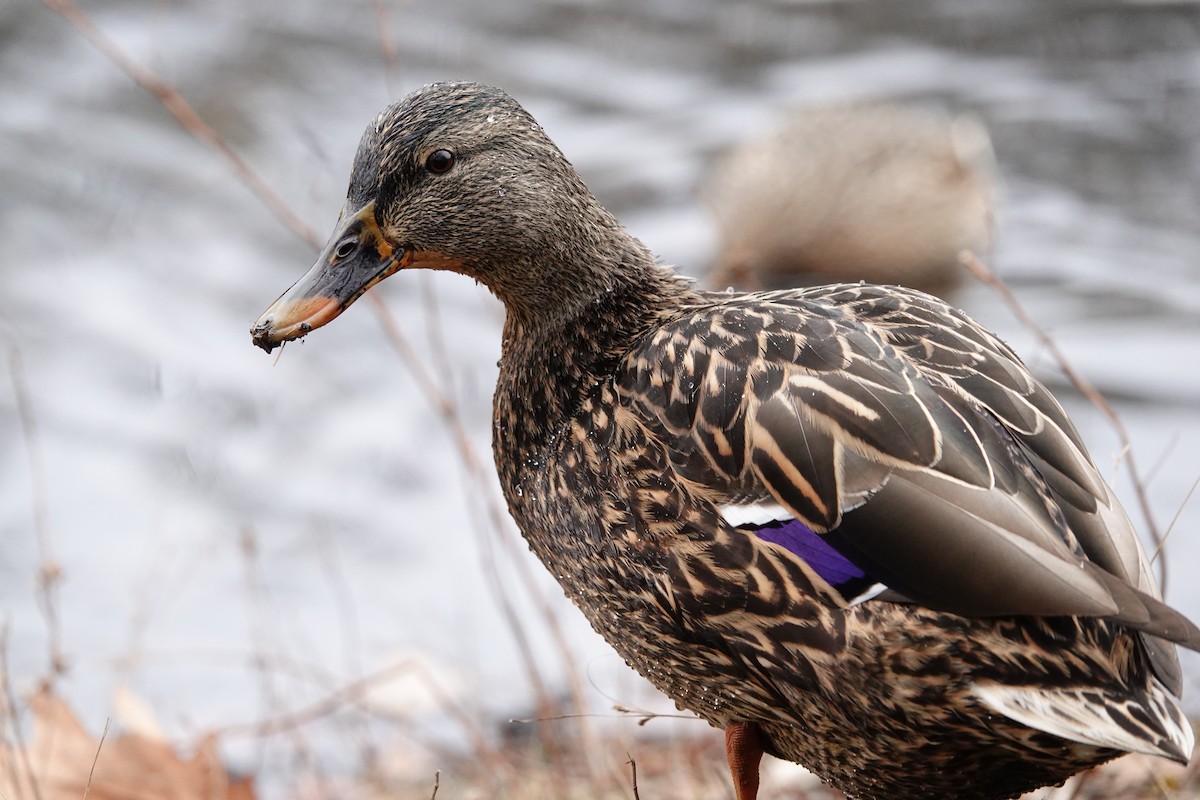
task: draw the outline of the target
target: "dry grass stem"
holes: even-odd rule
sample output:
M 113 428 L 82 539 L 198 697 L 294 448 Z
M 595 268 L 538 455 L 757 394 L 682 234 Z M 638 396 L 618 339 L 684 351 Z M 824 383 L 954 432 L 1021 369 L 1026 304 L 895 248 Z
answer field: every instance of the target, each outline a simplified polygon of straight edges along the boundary
M 49 8 L 62 16 L 110 61 L 128 75 L 133 81 L 156 97 L 186 131 L 215 150 L 232 166 L 240 181 L 256 195 L 279 220 L 299 237 L 315 248 L 320 248 L 321 241 L 316 232 L 294 213 L 280 195 L 247 163 L 224 140 L 195 110 L 177 90 L 152 71 L 139 64 L 129 56 L 72 0 L 40 0 Z
M 272 714 L 279 712 L 281 708 L 281 700 L 276 692 L 273 676 L 277 671 L 274 667 L 271 649 L 266 646 L 271 628 L 266 618 L 264 588 L 258 569 L 258 551 L 257 540 L 253 530 L 247 528 L 242 531 L 239 544 L 242 558 L 244 584 L 251 611 L 249 616 L 250 638 L 253 643 L 253 663 L 259 674 L 260 689 Z
M 256 737 L 269 736 L 293 730 L 335 713 L 345 706 L 359 701 L 374 686 L 420 668 L 415 662 L 404 660 L 372 674 L 342 686 L 324 698 L 302 709 L 283 712 L 263 720 L 224 727 L 215 732 L 222 736 L 237 736 L 246 735 Z
M 618 704 L 613 706 L 614 711 L 619 715 L 635 718 L 638 727 L 645 727 L 652 719 L 682 719 L 702 721 L 700 717 L 691 713 L 662 713 L 632 708 Z
M 385 303 L 376 296 L 368 294 L 387 337 L 420 386 L 422 392 L 442 417 L 466 472 L 468 496 L 480 507 L 486 524 L 472 526 L 483 557 L 485 578 L 513 639 L 535 696 L 540 716 L 551 716 L 556 705 L 552 699 L 533 653 L 532 645 L 497 568 L 493 539 L 509 549 L 510 562 L 514 565 L 525 589 L 538 608 L 550 634 L 566 663 L 568 676 L 575 672 L 573 693 L 582 696 L 581 684 L 565 636 L 553 612 L 536 588 L 536 583 L 525 562 L 510 549 L 515 546 L 515 538 L 503 535 L 509 528 L 508 517 L 489 488 L 494 479 L 490 469 L 484 467 L 456 406 L 418 357 Z M 548 731 L 540 731 L 543 747 L 553 759 L 560 751 L 556 738 Z
M 267 719 L 227 726 L 213 732 L 219 736 L 246 736 L 258 738 L 294 731 L 331 716 L 349 705 L 360 705 L 372 688 L 402 675 L 413 673 L 420 678 L 439 708 L 451 716 L 460 726 L 477 758 L 488 765 L 489 769 L 504 777 L 513 775 L 514 769 L 507 756 L 491 744 L 475 717 L 445 691 L 421 662 L 405 659 L 350 683 L 342 685 L 317 702 L 300 709 L 284 712 Z M 390 717 L 391 713 L 375 708 L 361 708 L 376 717 Z
M 1083 789 L 1088 782 L 1093 773 L 1089 772 L 1084 772 L 1076 777 L 1071 786 L 1071 791 L 1066 800 L 1077 800 L 1080 796 Z
M 275 717 L 284 714 L 284 700 L 277 684 L 281 671 L 277 654 L 285 649 L 274 633 L 280 626 L 272 625 L 268 615 L 272 604 L 268 584 L 263 574 L 257 539 L 253 530 L 248 527 L 243 530 L 240 541 L 246 594 L 250 607 L 249 619 L 251 639 L 253 643 L 253 664 L 258 673 L 260 692 L 270 714 Z M 315 764 L 317 758 L 302 726 L 289 726 L 280 731 L 288 736 L 294 757 L 310 765 Z M 266 762 L 265 741 L 259 743 L 259 756 L 260 766 Z M 309 768 L 316 771 L 315 766 Z
M 1158 474 L 1168 461 L 1182 438 L 1180 433 L 1176 432 L 1164 447 L 1157 459 L 1146 472 L 1144 476 L 1145 482 L 1149 485 L 1153 483 Z
M 320 238 L 287 205 L 285 201 L 200 116 L 181 94 L 153 72 L 141 66 L 120 49 L 73 0 L 41 0 L 44 4 L 64 17 L 104 55 L 137 83 L 152 94 L 169 110 L 184 129 L 217 151 L 230 164 L 240 181 L 255 193 L 285 225 L 315 249 L 320 247 Z M 370 294 L 371 308 L 382 318 L 389 337 L 424 394 L 450 424 L 456 446 L 477 488 L 489 484 L 478 476 L 486 475 L 472 449 L 456 407 L 438 387 L 400 329 L 386 312 L 386 306 L 377 295 Z M 490 581 L 506 622 L 516 642 L 540 703 L 548 709 L 551 705 L 548 691 L 532 656 L 528 640 L 502 586 Z M 495 502 L 487 502 L 487 514 L 495 531 L 504 531 L 506 518 Z M 565 642 L 553 614 L 547 611 L 543 614 L 557 643 Z M 381 46 L 386 60 L 390 51 L 387 36 L 381 32 Z M 386 7 L 377 4 L 375 13 L 386 16 Z M 534 595 L 535 602 L 544 605 L 544 599 Z M 546 741 L 552 751 L 554 742 Z
M 360 655 L 362 651 L 362 636 L 351 583 L 343 565 L 343 561 L 335 540 L 332 536 L 318 536 L 316 542 L 319 566 L 328 583 L 331 594 L 339 610 L 339 631 L 341 635 L 344 658 L 344 669 L 350 674 L 357 677 L 362 675 L 363 670 Z
M 550 697 L 520 618 L 516 613 L 497 567 L 492 540 L 499 542 L 529 598 L 533 601 L 558 652 L 576 709 L 581 711 L 586 705 L 580 671 L 559 620 L 530 570 L 528 562 L 517 549 L 517 537 L 506 535 L 511 528 L 507 514 L 490 489 L 495 480 L 489 466 L 485 467 L 477 453 L 450 393 L 450 372 L 444 367 L 438 372 L 442 382 L 437 383 L 406 339 L 401 335 L 399 326 L 385 303 L 377 301 L 376 310 L 386 335 L 421 385 L 423 394 L 439 412 L 452 436 L 460 460 L 466 471 L 465 493 L 482 513 L 482 523 L 473 527 L 482 553 L 489 588 L 499 605 L 516 643 L 542 715 L 551 715 L 556 705 Z M 451 363 L 445 348 L 438 301 L 430 276 L 422 273 L 420 281 L 433 363 L 443 365 Z M 553 737 L 543 736 L 543 745 L 553 757 L 559 749 Z M 587 739 L 593 737 L 589 727 L 583 723 L 582 735 Z
M 43 800 L 43 794 L 32 765 L 28 748 L 21 728 L 18 711 L 19 706 L 9 676 L 10 674 L 8 660 L 9 623 L 6 618 L 0 629 L 0 686 L 6 706 L 6 717 L 10 727 L 17 756 L 20 760 L 29 784 L 30 793 L 35 800 Z M 20 771 L 15 769 L 10 773 L 19 777 Z
M 400 72 L 396 46 L 392 30 L 390 9 L 388 0 L 371 0 L 376 20 L 376 28 L 380 54 L 384 65 L 385 75 L 385 83 L 389 96 L 389 100 L 395 97 L 398 92 L 399 76 Z
M 9 350 L 9 371 L 14 392 L 16 409 L 27 456 L 30 478 L 33 525 L 38 548 L 39 566 L 37 574 L 38 604 L 46 623 L 49 652 L 50 680 L 64 672 L 66 668 L 58 609 L 57 588 L 62 569 L 52 555 L 50 528 L 48 518 L 47 485 L 35 414 L 26 383 L 19 350 L 14 347 Z
M 1193 482 L 1180 504 L 1156 546 L 1152 561 L 1159 558 L 1162 554 L 1163 549 L 1180 518 L 1198 487 L 1200 487 L 1200 475 Z
M 95 772 L 96 764 L 98 763 L 100 754 L 108 734 L 111 723 L 111 718 L 106 718 L 106 722 L 96 749 L 96 751 L 83 793 L 83 800 L 87 800 L 90 792 Z

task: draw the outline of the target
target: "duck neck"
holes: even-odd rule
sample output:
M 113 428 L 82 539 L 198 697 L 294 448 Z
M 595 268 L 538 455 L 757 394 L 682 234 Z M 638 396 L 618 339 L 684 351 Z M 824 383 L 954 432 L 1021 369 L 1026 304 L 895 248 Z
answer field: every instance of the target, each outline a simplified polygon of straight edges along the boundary
M 556 296 L 507 298 L 500 373 L 494 404 L 494 442 L 498 463 L 520 464 L 539 455 L 597 384 L 614 373 L 625 354 L 645 333 L 679 312 L 680 306 L 699 299 L 689 280 L 656 263 L 650 251 L 622 230 L 620 241 L 603 257 L 593 249 L 589 264 L 538 264 L 526 274 L 548 276 L 540 285 L 568 288 Z M 566 282 L 557 279 L 570 269 L 573 280 Z

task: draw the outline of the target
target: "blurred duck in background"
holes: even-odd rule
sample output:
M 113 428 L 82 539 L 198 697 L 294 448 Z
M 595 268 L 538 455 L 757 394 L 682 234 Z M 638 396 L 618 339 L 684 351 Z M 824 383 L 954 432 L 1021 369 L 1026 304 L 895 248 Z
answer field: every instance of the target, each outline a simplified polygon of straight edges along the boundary
M 796 109 L 776 129 L 741 143 L 719 161 L 701 194 L 719 226 L 719 255 L 707 281 L 713 288 L 772 289 L 843 280 L 902 285 L 937 294 L 951 290 L 962 277 L 958 256 L 963 248 L 985 253 L 991 241 L 995 159 L 987 131 L 979 120 L 969 115 L 952 116 L 925 108 L 871 103 Z

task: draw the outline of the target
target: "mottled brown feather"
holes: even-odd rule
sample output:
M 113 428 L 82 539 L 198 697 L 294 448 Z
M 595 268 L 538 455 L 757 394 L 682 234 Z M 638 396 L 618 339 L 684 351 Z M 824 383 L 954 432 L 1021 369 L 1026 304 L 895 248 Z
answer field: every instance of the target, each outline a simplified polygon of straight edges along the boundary
M 802 762 L 830 783 L 859 798 L 1009 798 L 1136 748 L 1184 760 L 1190 737 L 1174 697 L 1181 681 L 1173 641 L 1200 648 L 1200 629 L 1161 602 L 1130 522 L 1096 470 L 1062 408 L 1002 341 L 947 304 L 912 290 L 855 284 L 762 294 L 703 294 L 662 265 L 593 198 L 564 157 L 519 104 L 497 89 L 466 83 L 429 86 L 387 110 L 366 132 L 356 160 L 346 213 L 375 205 L 379 228 L 397 251 L 435 252 L 490 288 L 506 306 L 493 424 L 494 456 L 508 507 L 530 546 L 593 625 L 627 662 L 678 703 L 720 727 L 754 722 L 769 753 Z M 722 506 L 763 501 L 781 502 L 893 591 L 852 606 L 795 553 L 725 522 Z M 421 172 L 421 155 L 441 146 L 456 151 L 455 167 L 437 178 Z M 256 343 L 269 348 L 288 308 L 277 305 L 253 329 Z M 1111 726 L 1113 737 L 1088 737 L 1092 724 Z

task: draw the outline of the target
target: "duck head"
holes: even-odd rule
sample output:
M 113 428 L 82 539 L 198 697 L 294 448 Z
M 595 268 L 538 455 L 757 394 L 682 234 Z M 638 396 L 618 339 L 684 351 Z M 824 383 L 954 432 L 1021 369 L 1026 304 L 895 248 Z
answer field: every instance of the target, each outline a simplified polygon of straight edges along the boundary
M 530 115 L 502 90 L 473 83 L 438 83 L 423 88 L 383 111 L 366 129 L 355 158 L 347 198 L 334 231 L 312 269 L 277 299 L 250 329 L 254 344 L 268 351 L 330 322 L 375 284 L 402 269 L 425 268 L 457 271 L 482 282 L 504 302 L 509 313 L 554 313 L 586 293 L 587 284 L 603 283 L 614 240 L 631 240 L 611 215 L 596 201 L 571 166 Z

